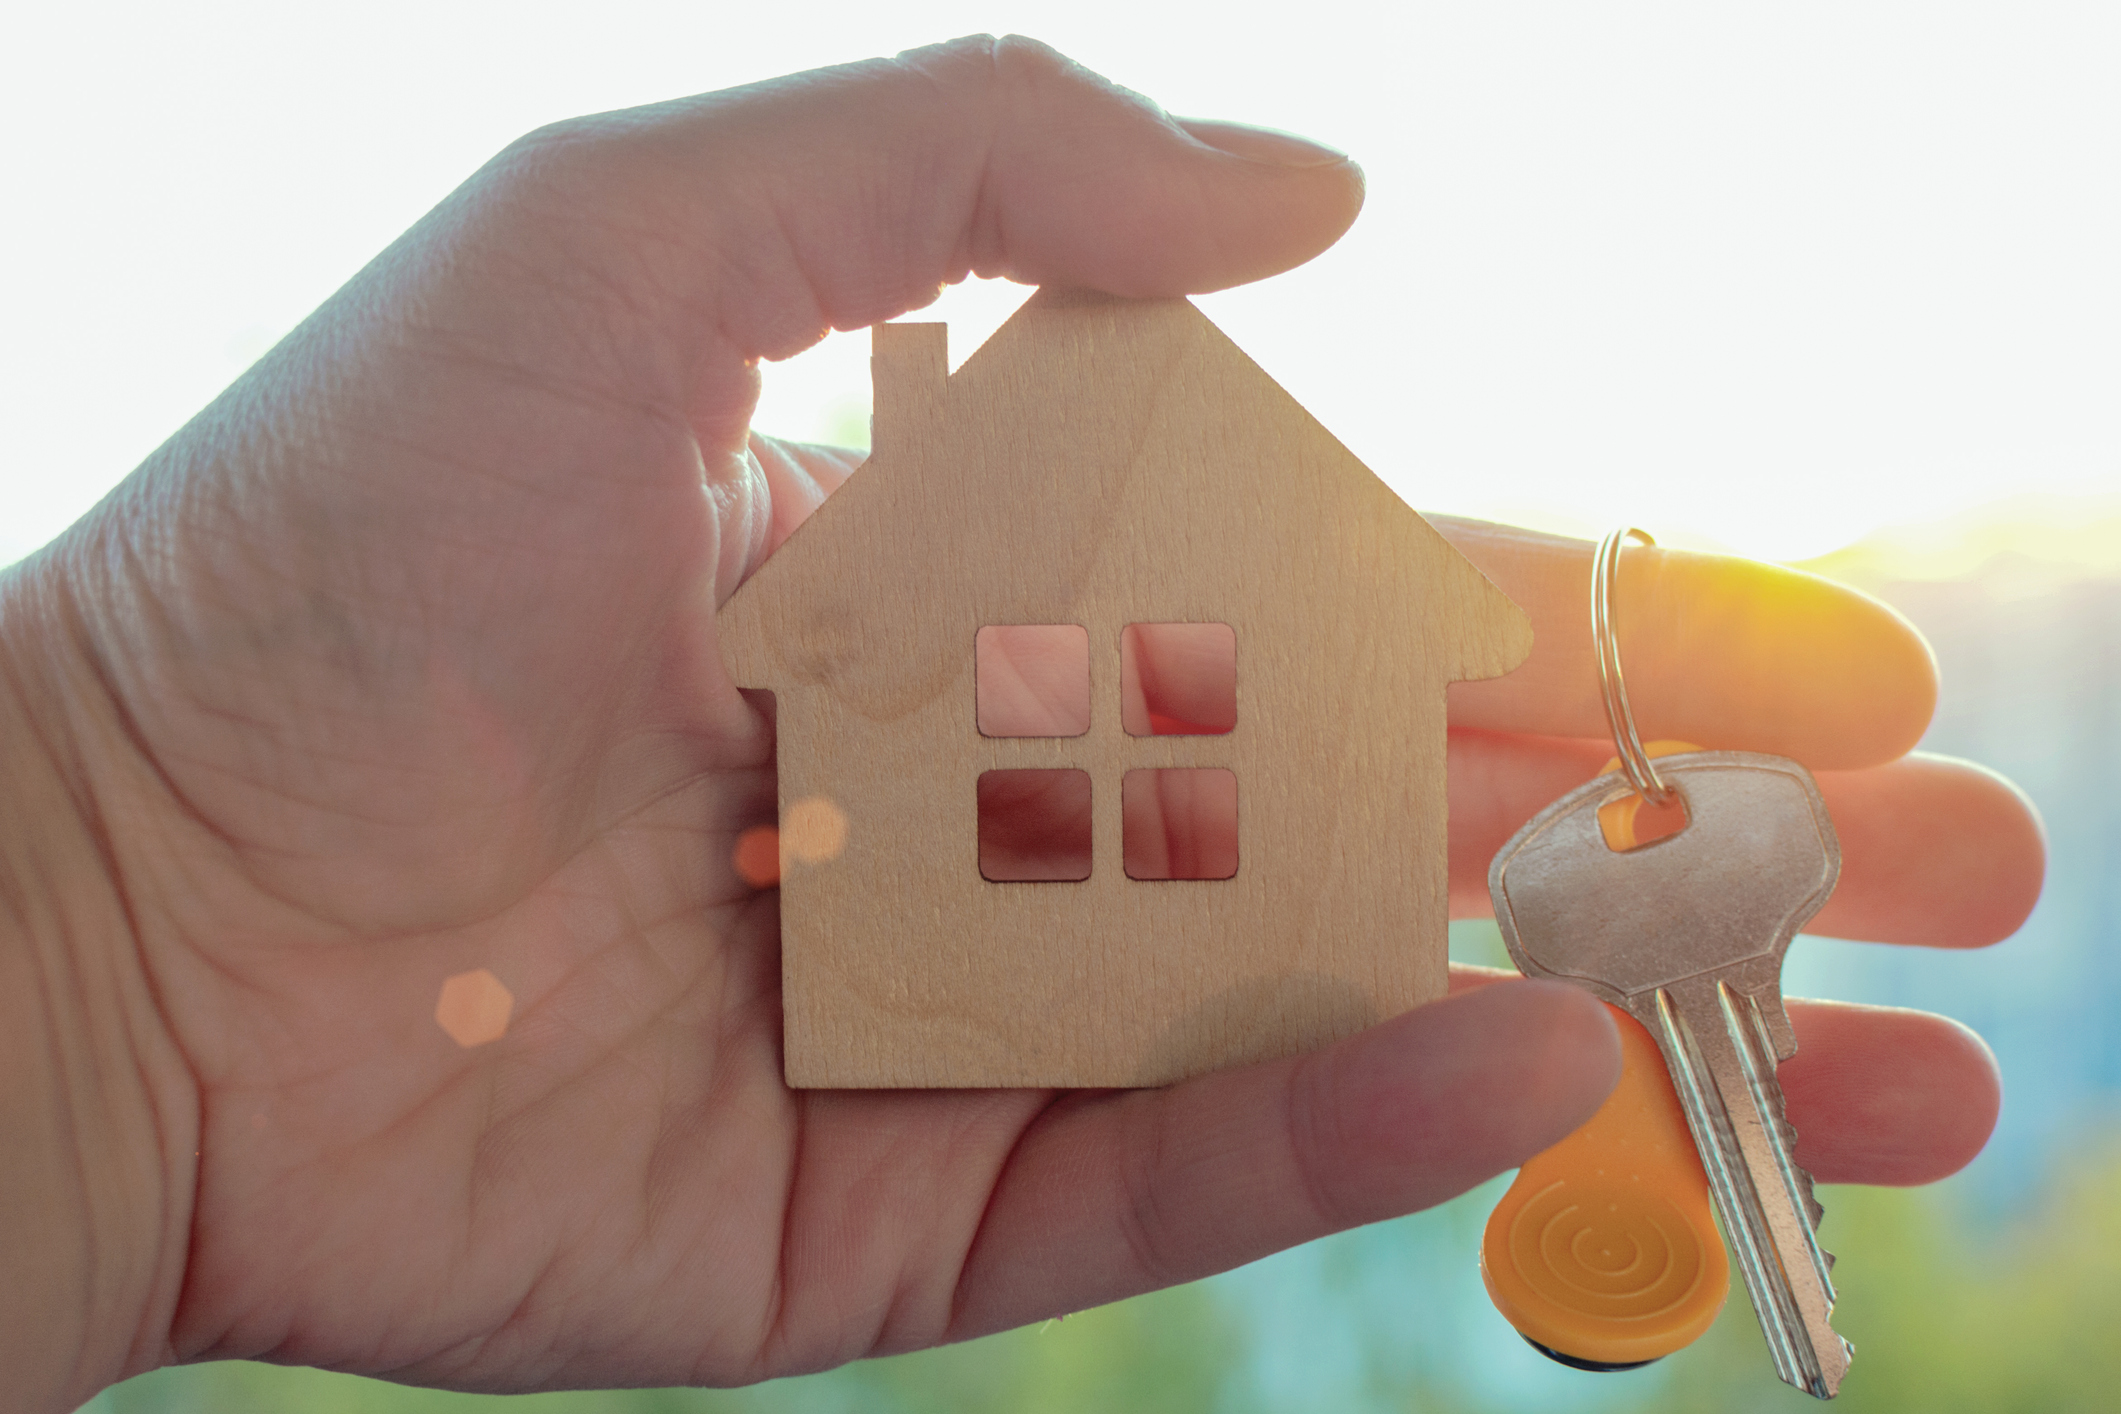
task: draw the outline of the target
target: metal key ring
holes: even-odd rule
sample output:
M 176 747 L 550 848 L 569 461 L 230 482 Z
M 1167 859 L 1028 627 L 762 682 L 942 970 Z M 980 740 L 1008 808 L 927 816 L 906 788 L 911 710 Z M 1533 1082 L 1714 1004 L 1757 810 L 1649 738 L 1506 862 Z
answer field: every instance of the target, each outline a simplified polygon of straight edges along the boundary
M 1663 782 L 1644 748 L 1624 686 L 1616 625 L 1617 580 L 1621 549 L 1631 535 L 1647 547 L 1656 545 L 1652 535 L 1638 528 L 1625 526 L 1606 535 L 1599 544 L 1593 563 L 1591 594 L 1591 619 L 1604 709 L 1623 770 L 1634 789 L 1653 805 L 1663 806 L 1675 798 L 1675 792 Z

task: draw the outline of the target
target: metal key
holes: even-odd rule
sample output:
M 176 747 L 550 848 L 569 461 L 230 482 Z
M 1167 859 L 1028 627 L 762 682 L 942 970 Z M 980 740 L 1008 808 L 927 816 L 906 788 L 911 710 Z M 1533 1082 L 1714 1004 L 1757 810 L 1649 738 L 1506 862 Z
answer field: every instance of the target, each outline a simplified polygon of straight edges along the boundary
M 1838 843 L 1817 786 L 1803 767 L 1782 758 L 1739 752 L 1702 752 L 1659 759 L 1657 772 L 1684 799 L 1688 823 L 1679 832 L 1623 854 L 1608 847 L 1597 820 L 1598 807 L 1630 794 L 1620 775 L 1602 776 L 1556 801 L 1531 820 L 1496 856 L 1488 876 L 1496 914 L 1511 956 L 1525 975 L 1569 981 L 1632 1014 L 1657 1039 L 1710 1181 L 1712 1197 L 1782 1380 L 1819 1398 L 1834 1397 L 1853 1351 L 1829 1326 L 1835 1295 L 1815 1230 L 1821 1213 L 1810 1175 L 1796 1165 L 1775 1066 L 1797 1049 L 1780 991 L 1781 962 L 1792 937 L 1830 895 L 1841 867 Z

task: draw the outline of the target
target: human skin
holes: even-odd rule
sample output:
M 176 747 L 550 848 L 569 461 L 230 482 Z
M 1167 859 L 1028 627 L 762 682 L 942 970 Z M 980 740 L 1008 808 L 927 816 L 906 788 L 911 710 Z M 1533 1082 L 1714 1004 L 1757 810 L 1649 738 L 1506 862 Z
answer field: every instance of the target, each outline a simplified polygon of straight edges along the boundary
M 13 1408 L 67 1411 L 113 1380 L 172 1361 L 254 1356 L 468 1389 L 737 1383 L 973 1336 L 1219 1271 L 1296 1242 L 1436 1203 L 1540 1150 L 1589 1116 L 1614 1080 L 1617 1048 L 1602 1008 L 1567 987 L 1462 974 L 1457 994 L 1319 1052 L 1144 1092 L 789 1092 L 779 1077 L 777 897 L 732 866 L 735 840 L 774 815 L 772 725 L 721 669 L 714 610 L 851 469 L 854 456 L 750 435 L 760 362 L 921 306 L 968 273 L 1150 296 L 1208 291 L 1287 269 L 1330 245 L 1360 209 L 1361 173 L 1334 151 L 1231 123 L 1178 122 L 1027 40 L 978 40 L 541 130 L 509 148 L 403 237 L 51 547 L 0 577 L 0 758 L 10 810 L 0 829 L 0 1360 Z M 1928 651 L 1889 610 L 1816 579 L 1721 558 L 1630 551 L 1623 589 L 1631 687 L 1652 734 L 1787 753 L 1818 768 L 1850 855 L 1825 925 L 1884 942 L 1980 945 L 2012 932 L 2039 890 L 2039 824 L 2007 784 L 1961 763 L 1905 758 L 1935 700 Z M 1453 902 L 1477 912 L 1487 853 L 1606 753 L 1582 622 L 1588 547 L 1464 521 L 1444 530 L 1533 616 L 1540 646 L 1515 675 L 1452 691 Z M 1804 1161 L 1824 1180 L 1917 1183 L 1959 1168 L 1987 1137 L 1999 1090 L 1986 1048 L 1941 1017 L 1792 1003 L 1802 1053 L 1783 1072 Z M 502 1039 L 464 1049 L 433 1018 L 442 980 L 481 967 L 506 980 L 516 1007 Z

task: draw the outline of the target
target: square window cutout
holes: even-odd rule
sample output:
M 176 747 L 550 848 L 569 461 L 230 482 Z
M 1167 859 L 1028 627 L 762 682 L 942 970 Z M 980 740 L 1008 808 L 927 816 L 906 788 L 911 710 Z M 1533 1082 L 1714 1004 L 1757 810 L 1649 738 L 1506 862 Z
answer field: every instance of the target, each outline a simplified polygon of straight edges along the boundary
M 1075 769 L 1001 769 L 982 772 L 977 781 L 979 870 L 989 881 L 1082 881 L 1091 873 L 1091 782 L 1087 771 Z
M 1001 625 L 980 627 L 975 640 L 975 677 L 978 732 L 988 737 L 1069 737 L 1083 735 L 1090 726 L 1089 632 L 1078 625 Z
M 1238 866 L 1237 782 L 1233 771 L 1216 768 L 1162 768 L 1129 770 L 1122 779 L 1123 855 L 1126 876 L 1141 880 L 1212 880 L 1233 878 Z
M 1236 724 L 1235 632 L 1227 623 L 1198 623 L 1143 623 L 1126 626 L 1121 637 L 1123 727 L 1133 736 L 1228 734 Z

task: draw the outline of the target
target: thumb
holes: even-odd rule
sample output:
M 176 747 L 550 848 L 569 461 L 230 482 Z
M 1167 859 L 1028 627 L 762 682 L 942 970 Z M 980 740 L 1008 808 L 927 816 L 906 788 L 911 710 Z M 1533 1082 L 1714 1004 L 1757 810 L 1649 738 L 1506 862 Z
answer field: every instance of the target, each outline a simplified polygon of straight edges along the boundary
M 1564 983 L 1512 981 L 1421 1007 L 1310 1055 L 1202 1076 L 1163 1090 L 1077 1096 L 1051 1106 L 1012 1149 L 962 1273 L 949 1339 L 961 1339 L 1218 1272 L 1315 1237 L 1434 1205 L 1546 1148 L 1590 1118 L 1619 1077 L 1619 1049 L 1612 1023 L 1600 1003 Z
M 745 450 L 761 360 L 789 357 L 836 329 L 861 328 L 931 303 L 943 286 L 973 273 L 1148 297 L 1208 291 L 1266 276 L 1307 260 L 1342 235 L 1362 205 L 1362 173 L 1342 154 L 1284 134 L 1224 122 L 1182 122 L 1031 39 L 980 37 L 669 103 L 562 123 L 522 139 L 467 188 L 450 232 L 486 258 L 447 264 L 495 286 L 473 296 L 481 342 L 549 364 L 542 379 L 684 424 L 699 442 L 721 522 L 716 584 L 725 596 L 774 543 L 775 497 Z M 520 300 L 526 272 L 563 299 Z M 554 339 L 554 304 L 570 337 Z
M 1306 261 L 1342 235 L 1362 205 L 1362 174 L 1342 153 L 1282 134 L 1225 122 L 1181 122 L 1031 39 L 975 37 L 870 61 L 558 126 L 527 138 L 506 168 L 551 185 L 569 210 L 597 212 L 589 258 L 622 278 L 649 277 L 680 340 L 712 339 L 729 362 L 790 356 L 832 328 L 859 328 L 927 304 L 943 285 L 973 273 L 1144 297 L 1204 292 L 1260 278 Z M 667 233 L 671 243 L 644 266 L 642 232 Z

